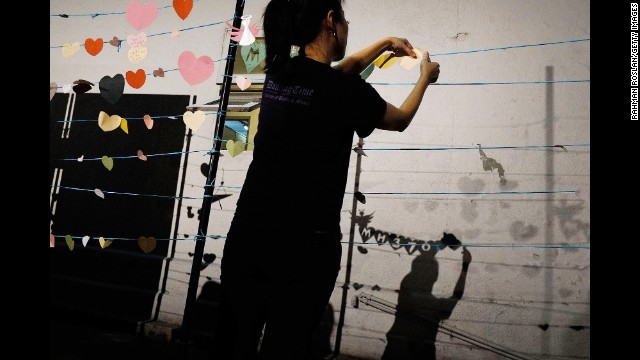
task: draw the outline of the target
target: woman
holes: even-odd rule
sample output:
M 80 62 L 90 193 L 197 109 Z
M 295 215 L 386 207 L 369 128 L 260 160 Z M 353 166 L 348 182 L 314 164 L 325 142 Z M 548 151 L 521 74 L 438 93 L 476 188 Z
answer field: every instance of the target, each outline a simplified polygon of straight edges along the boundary
M 253 155 L 224 247 L 221 272 L 222 297 L 215 359 L 284 359 L 304 360 L 308 357 L 311 339 L 329 301 L 340 268 L 341 252 L 340 215 L 346 184 L 354 133 L 366 138 L 375 128 L 402 132 L 413 119 L 426 89 L 439 76 L 439 64 L 430 61 L 428 53 L 424 54 L 417 83 L 399 108 L 385 101 L 372 86 L 358 75 L 381 54 L 389 50 L 396 56 L 418 57 L 407 40 L 391 37 L 383 39 L 331 66 L 332 62 L 342 59 L 346 51 L 349 22 L 345 19 L 341 0 L 271 0 L 264 11 L 263 24 L 267 52 L 265 80 Z

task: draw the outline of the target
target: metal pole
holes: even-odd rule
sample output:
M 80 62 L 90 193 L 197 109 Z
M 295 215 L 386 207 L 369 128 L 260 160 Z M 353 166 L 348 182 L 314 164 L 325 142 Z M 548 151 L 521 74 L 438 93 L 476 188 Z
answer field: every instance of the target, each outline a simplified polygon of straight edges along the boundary
M 342 295 L 340 313 L 336 333 L 336 338 L 334 352 L 334 357 L 337 357 L 340 353 L 342 329 L 343 330 L 348 292 L 350 285 L 350 278 L 355 230 L 355 219 L 358 203 L 356 196 L 353 196 L 352 206 L 351 221 L 348 251 L 344 284 L 342 287 Z M 358 152 L 356 165 L 356 169 L 354 185 L 354 195 L 359 190 L 359 184 L 361 168 L 361 160 L 362 156 L 360 152 Z M 358 147 L 362 150 L 364 143 L 363 138 L 359 138 Z
M 212 200 L 216 177 L 222 141 L 217 137 L 222 136 L 225 124 L 226 114 L 227 109 L 235 59 L 235 54 L 237 47 L 237 42 L 230 39 L 227 55 L 225 71 L 221 93 L 221 99 L 217 114 L 217 125 L 214 138 L 214 150 L 210 153 L 209 168 L 203 197 L 201 215 L 198 230 L 196 237 L 195 251 L 193 259 L 181 330 L 184 339 L 188 339 L 190 335 L 193 312 L 199 281 L 202 260 L 203 256 Z M 241 18 L 244 8 L 245 0 L 237 0 L 235 9 L 233 25 L 236 29 L 241 27 Z

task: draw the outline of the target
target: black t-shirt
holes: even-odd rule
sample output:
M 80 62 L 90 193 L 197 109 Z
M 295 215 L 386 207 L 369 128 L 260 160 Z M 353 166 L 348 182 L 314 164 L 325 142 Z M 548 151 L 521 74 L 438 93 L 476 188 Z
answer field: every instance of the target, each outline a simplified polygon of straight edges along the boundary
M 386 102 L 371 85 L 367 83 L 358 75 L 348 75 L 327 65 L 298 55 L 289 61 L 282 70 L 275 74 L 268 74 L 265 78 L 257 131 L 254 141 L 253 157 L 237 205 L 234 222 L 248 226 L 260 224 L 278 225 L 292 222 L 307 229 L 312 228 L 334 229 L 339 227 L 340 215 L 347 179 L 349 163 L 355 131 L 362 138 L 371 134 L 384 115 L 386 108 Z

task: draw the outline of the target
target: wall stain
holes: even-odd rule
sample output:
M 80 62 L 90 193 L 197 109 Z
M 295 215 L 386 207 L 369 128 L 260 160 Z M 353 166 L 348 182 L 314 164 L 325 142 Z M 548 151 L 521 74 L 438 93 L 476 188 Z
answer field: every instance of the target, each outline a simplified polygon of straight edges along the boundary
M 485 186 L 485 182 L 480 179 L 472 179 L 467 176 L 458 179 L 458 187 L 460 191 L 465 192 L 479 192 L 483 190 Z
M 538 232 L 538 227 L 530 224 L 525 226 L 525 223 L 521 221 L 517 221 L 512 223 L 510 227 L 510 233 L 513 239 L 517 241 L 526 241 L 531 238 L 536 236 Z
M 483 170 L 493 172 L 494 169 L 497 170 L 500 180 L 500 185 L 506 185 L 507 181 L 505 177 L 505 172 L 503 166 L 498 162 L 495 159 L 487 157 L 481 147 L 481 144 L 478 144 L 479 148 L 480 158 L 482 160 Z
M 463 219 L 468 222 L 471 223 L 475 221 L 479 215 L 477 208 L 478 207 L 477 203 L 476 203 L 465 201 L 461 202 L 461 212 L 460 214 Z

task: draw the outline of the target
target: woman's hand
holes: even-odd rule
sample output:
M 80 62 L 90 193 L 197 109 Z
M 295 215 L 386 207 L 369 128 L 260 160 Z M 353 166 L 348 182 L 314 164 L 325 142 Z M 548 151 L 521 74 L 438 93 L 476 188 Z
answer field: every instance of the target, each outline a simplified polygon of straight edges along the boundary
M 430 83 L 435 83 L 439 76 L 440 71 L 440 67 L 439 63 L 435 62 L 431 62 L 428 50 L 423 55 L 421 63 L 421 76 L 425 76 L 428 78 Z
M 413 58 L 417 58 L 417 54 L 413 51 L 413 47 L 407 39 L 394 37 L 389 37 L 388 40 L 390 43 L 386 50 L 393 52 L 395 57 L 410 56 Z

